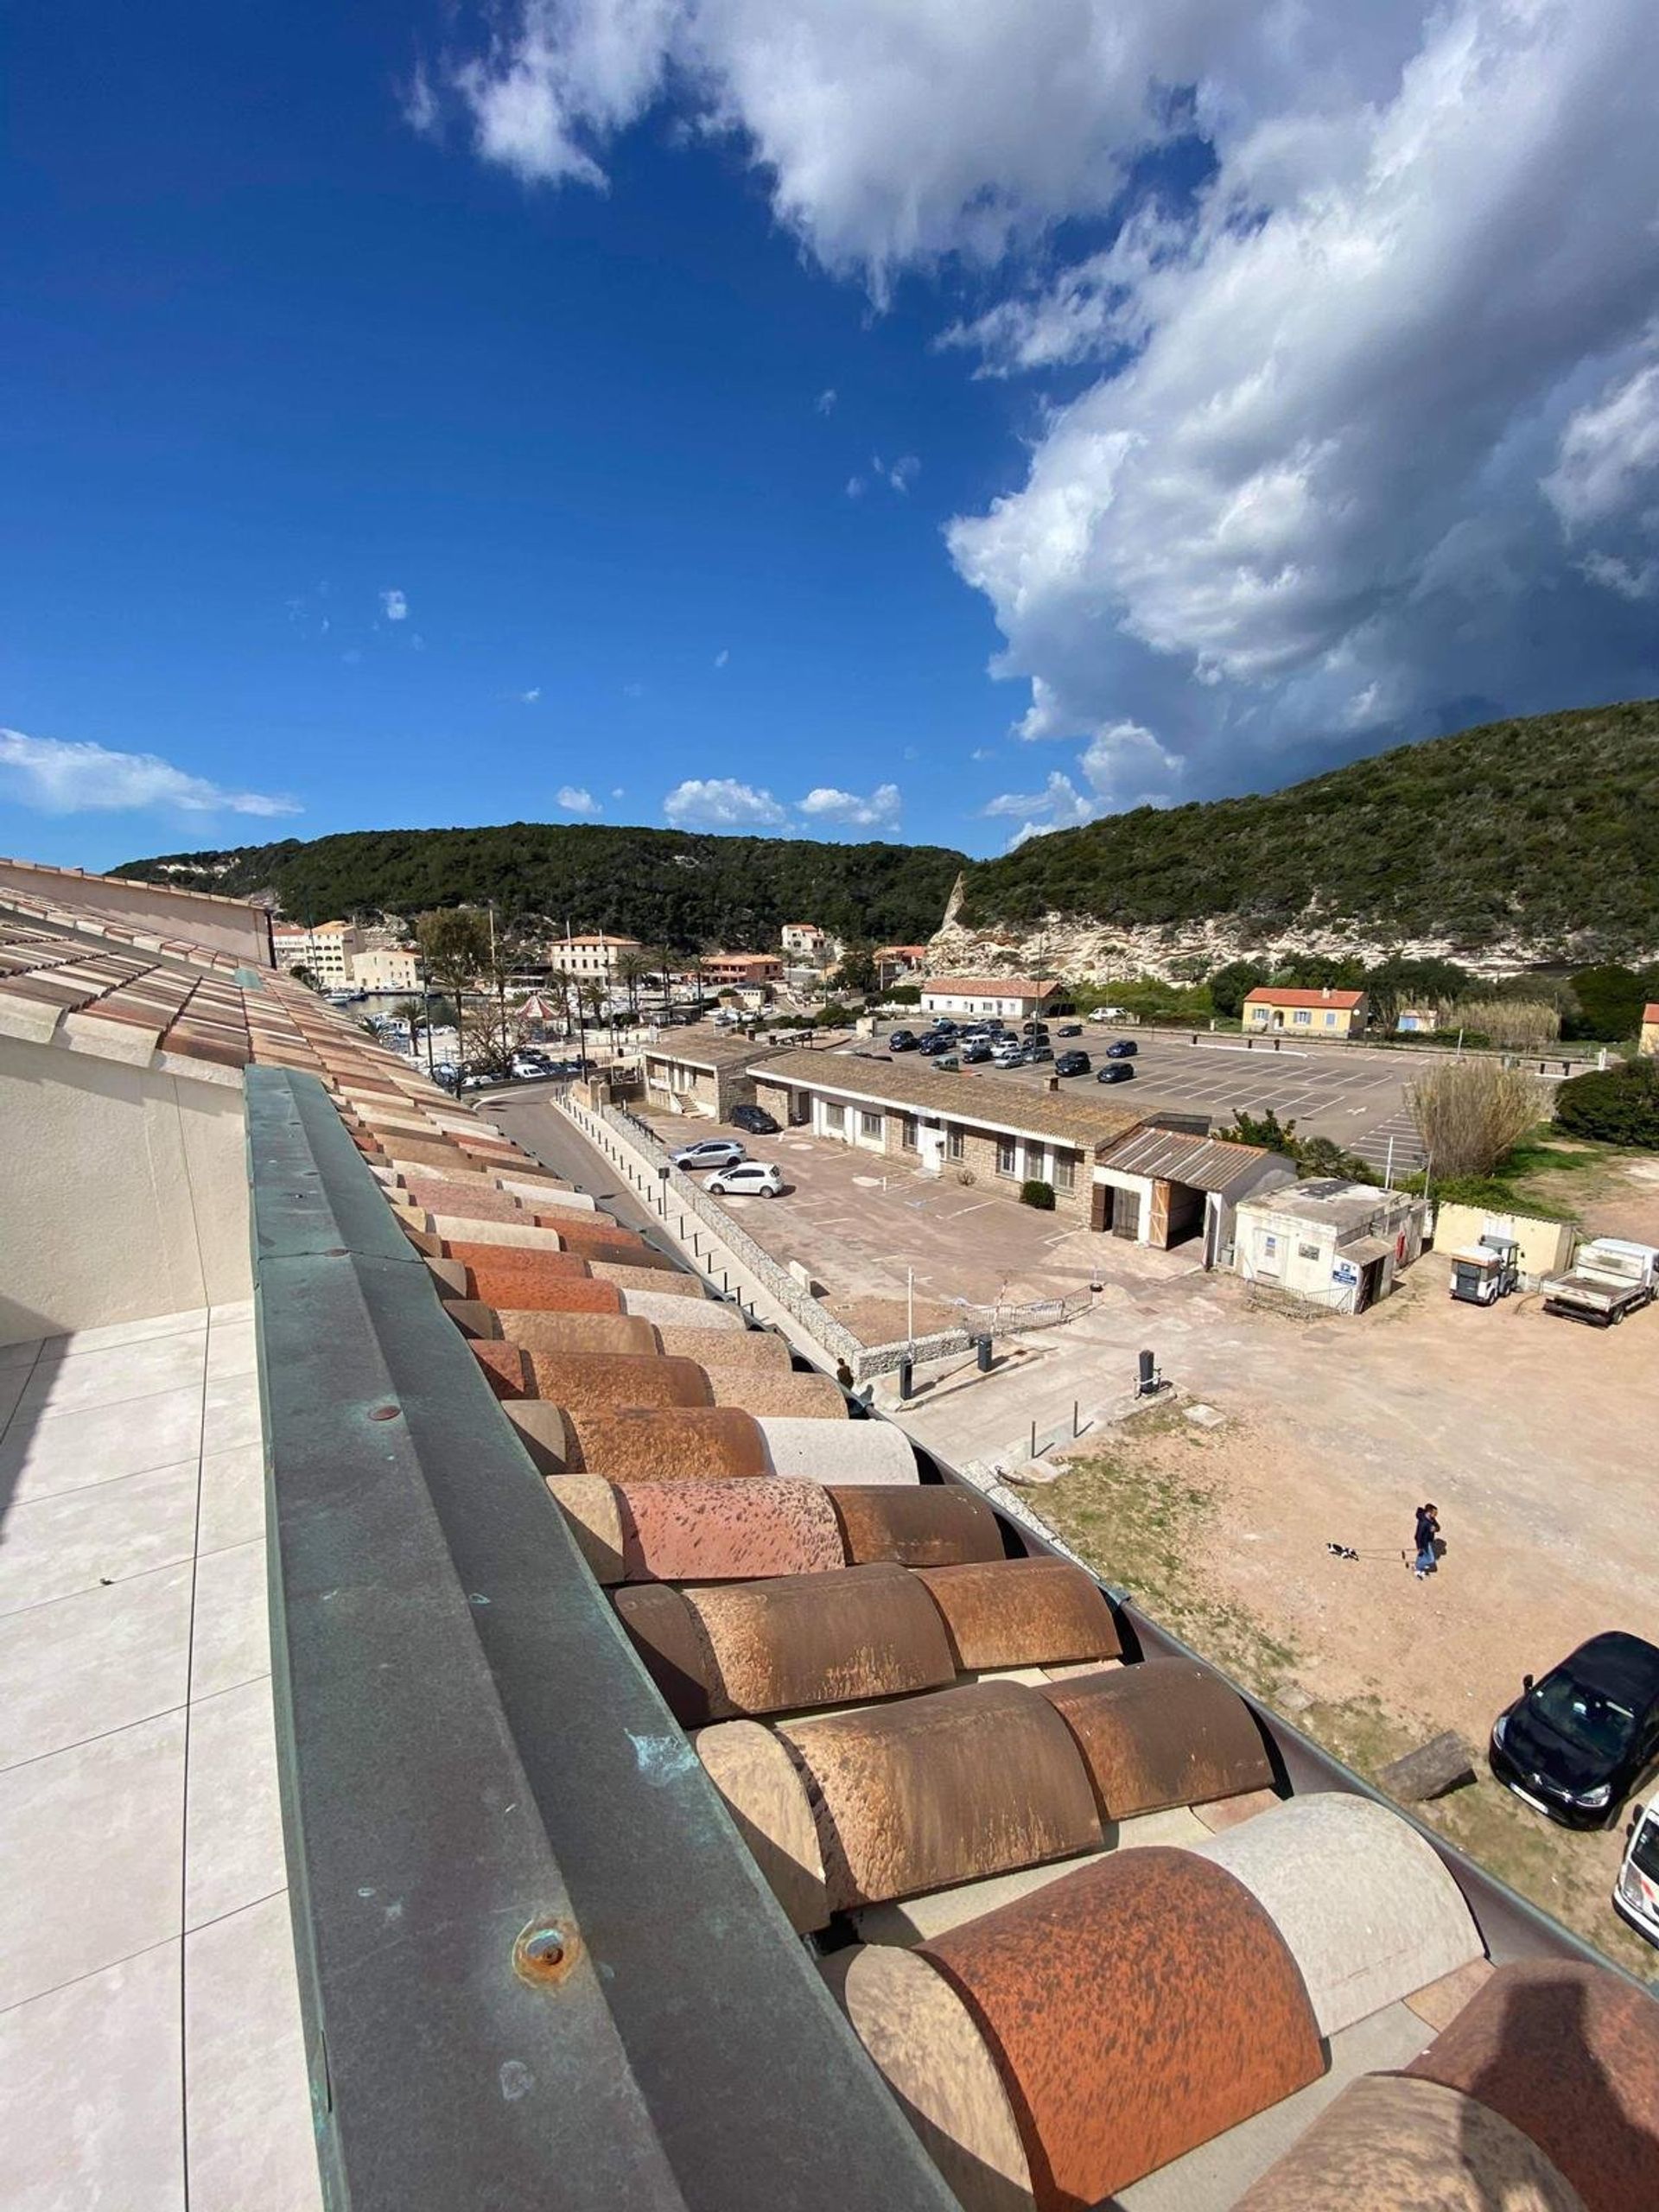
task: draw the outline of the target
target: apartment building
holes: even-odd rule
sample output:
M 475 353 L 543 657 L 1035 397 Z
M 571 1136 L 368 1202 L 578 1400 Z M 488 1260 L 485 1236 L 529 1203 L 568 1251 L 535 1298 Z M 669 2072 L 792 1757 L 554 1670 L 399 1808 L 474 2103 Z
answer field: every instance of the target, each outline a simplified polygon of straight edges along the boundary
M 548 948 L 551 968 L 579 982 L 598 982 L 607 985 L 614 980 L 618 963 L 626 955 L 643 952 L 642 942 L 631 937 L 601 932 L 568 937 Z
M 351 979 L 358 989 L 377 992 L 417 992 L 423 988 L 423 976 L 418 956 L 412 949 L 399 947 L 367 948 L 351 956 Z
M 360 929 L 353 923 L 336 919 L 308 928 L 285 924 L 273 927 L 272 943 L 277 965 L 287 969 L 307 968 L 326 990 L 353 988 L 353 963 L 364 948 Z
M 704 985 L 713 988 L 756 987 L 779 982 L 783 977 L 783 962 L 779 954 L 722 951 L 704 956 L 700 965 Z

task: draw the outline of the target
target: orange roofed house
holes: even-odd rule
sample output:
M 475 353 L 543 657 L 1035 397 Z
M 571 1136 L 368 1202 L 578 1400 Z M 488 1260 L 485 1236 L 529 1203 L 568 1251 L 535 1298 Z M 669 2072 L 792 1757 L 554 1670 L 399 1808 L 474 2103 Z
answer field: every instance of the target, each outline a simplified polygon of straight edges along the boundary
M 1324 1037 L 1356 1037 L 1363 1033 L 1369 1014 L 1369 1001 L 1363 990 L 1328 988 L 1303 988 L 1267 985 L 1250 990 L 1243 1003 L 1243 1021 L 1246 1031 L 1297 1032 Z
M 1647 1056 L 1659 1054 L 1659 1002 L 1650 1002 L 1643 1006 L 1640 1033 L 1640 1052 Z

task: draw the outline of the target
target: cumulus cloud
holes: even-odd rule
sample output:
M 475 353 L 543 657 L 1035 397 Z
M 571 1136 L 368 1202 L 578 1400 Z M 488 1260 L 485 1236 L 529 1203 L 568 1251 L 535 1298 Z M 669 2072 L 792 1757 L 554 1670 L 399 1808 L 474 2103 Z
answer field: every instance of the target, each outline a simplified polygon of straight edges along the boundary
M 697 129 L 728 135 L 764 178 L 775 215 L 829 271 L 859 277 L 881 302 L 899 274 L 957 259 L 952 296 L 972 302 L 943 337 L 985 372 L 1039 378 L 1024 480 L 949 530 L 949 554 L 1004 634 L 995 672 L 1032 687 L 1020 734 L 1093 746 L 1124 721 L 1158 733 L 1159 760 L 1142 753 L 1100 791 L 1081 753 L 1066 782 L 1084 802 L 1277 781 L 1278 764 L 1471 716 L 1652 689 L 1659 666 L 1646 601 L 1659 581 L 1655 461 L 1659 395 L 1650 334 L 1659 301 L 1659 136 L 1650 127 L 1651 0 L 1382 0 L 1369 10 L 1286 9 L 1280 0 L 1056 0 L 1037 11 L 980 0 L 918 10 L 911 0 L 515 0 L 448 80 L 483 153 L 527 175 L 601 183 L 607 142 L 671 90 Z M 846 486 L 854 499 L 894 475 L 875 465 Z
M 837 391 L 833 388 L 827 388 L 820 392 L 815 404 L 816 410 L 819 415 L 827 416 L 833 412 L 837 403 Z
M 1107 813 L 1166 804 L 1183 772 L 1183 764 L 1162 746 L 1150 730 L 1125 721 L 1096 729 L 1077 760 L 1083 789 L 1062 771 L 1051 771 L 1040 792 L 1000 794 L 981 810 L 988 817 L 1024 817 L 1021 827 L 1010 840 L 1009 849 L 1050 830 L 1080 826 Z
M 715 830 L 775 828 L 787 823 L 787 810 L 768 791 L 734 779 L 717 778 L 684 779 L 665 796 L 663 804 L 664 818 L 672 826 Z
M 798 811 L 810 820 L 834 821 L 861 827 L 893 827 L 898 823 L 901 809 L 901 797 L 898 785 L 889 783 L 881 785 L 866 798 L 832 787 L 816 787 L 798 803 Z
M 390 622 L 400 623 L 407 619 L 409 609 L 406 595 L 403 590 L 394 588 L 383 589 L 378 595 L 385 619 Z
M 194 813 L 234 813 L 263 817 L 293 815 L 303 811 L 298 801 L 286 798 L 229 789 L 181 770 L 156 755 L 111 750 L 93 742 L 34 738 L 14 729 L 0 728 L 0 789 L 22 804 L 52 814 L 152 809 Z
M 556 804 L 563 811 L 580 816 L 592 816 L 602 810 L 588 789 L 566 785 L 559 788 L 556 796 Z

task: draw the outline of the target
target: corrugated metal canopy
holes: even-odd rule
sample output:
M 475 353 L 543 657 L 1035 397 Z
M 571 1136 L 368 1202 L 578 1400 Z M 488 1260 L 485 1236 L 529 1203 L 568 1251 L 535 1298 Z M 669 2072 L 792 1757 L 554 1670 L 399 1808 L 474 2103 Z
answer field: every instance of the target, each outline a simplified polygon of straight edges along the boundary
M 1187 1136 L 1150 1127 L 1138 1133 L 1105 1155 L 1100 1165 L 1117 1172 L 1141 1177 L 1170 1179 L 1207 1191 L 1224 1192 L 1245 1173 L 1275 1155 L 1260 1147 L 1215 1139 Z

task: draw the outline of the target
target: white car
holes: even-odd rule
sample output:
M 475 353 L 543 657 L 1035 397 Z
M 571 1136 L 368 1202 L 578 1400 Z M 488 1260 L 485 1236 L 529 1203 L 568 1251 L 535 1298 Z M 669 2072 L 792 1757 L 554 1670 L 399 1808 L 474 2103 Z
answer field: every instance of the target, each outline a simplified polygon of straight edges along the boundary
M 734 1140 L 712 1139 L 699 1141 L 676 1150 L 671 1155 L 673 1165 L 683 1171 L 704 1168 L 727 1169 L 746 1160 L 747 1157 L 745 1147 Z
M 1018 1065 L 1023 1062 L 1025 1047 L 1017 1039 L 1008 1039 L 994 1044 L 992 1051 L 993 1064 L 1001 1066 Z
M 781 1195 L 785 1186 L 782 1173 L 776 1165 L 745 1160 L 712 1177 L 707 1187 L 711 1194 L 751 1196 L 771 1199 Z
M 1659 1946 L 1659 1803 L 1634 1806 L 1626 1847 L 1613 1892 L 1613 1903 L 1620 1916 L 1650 1943 Z

